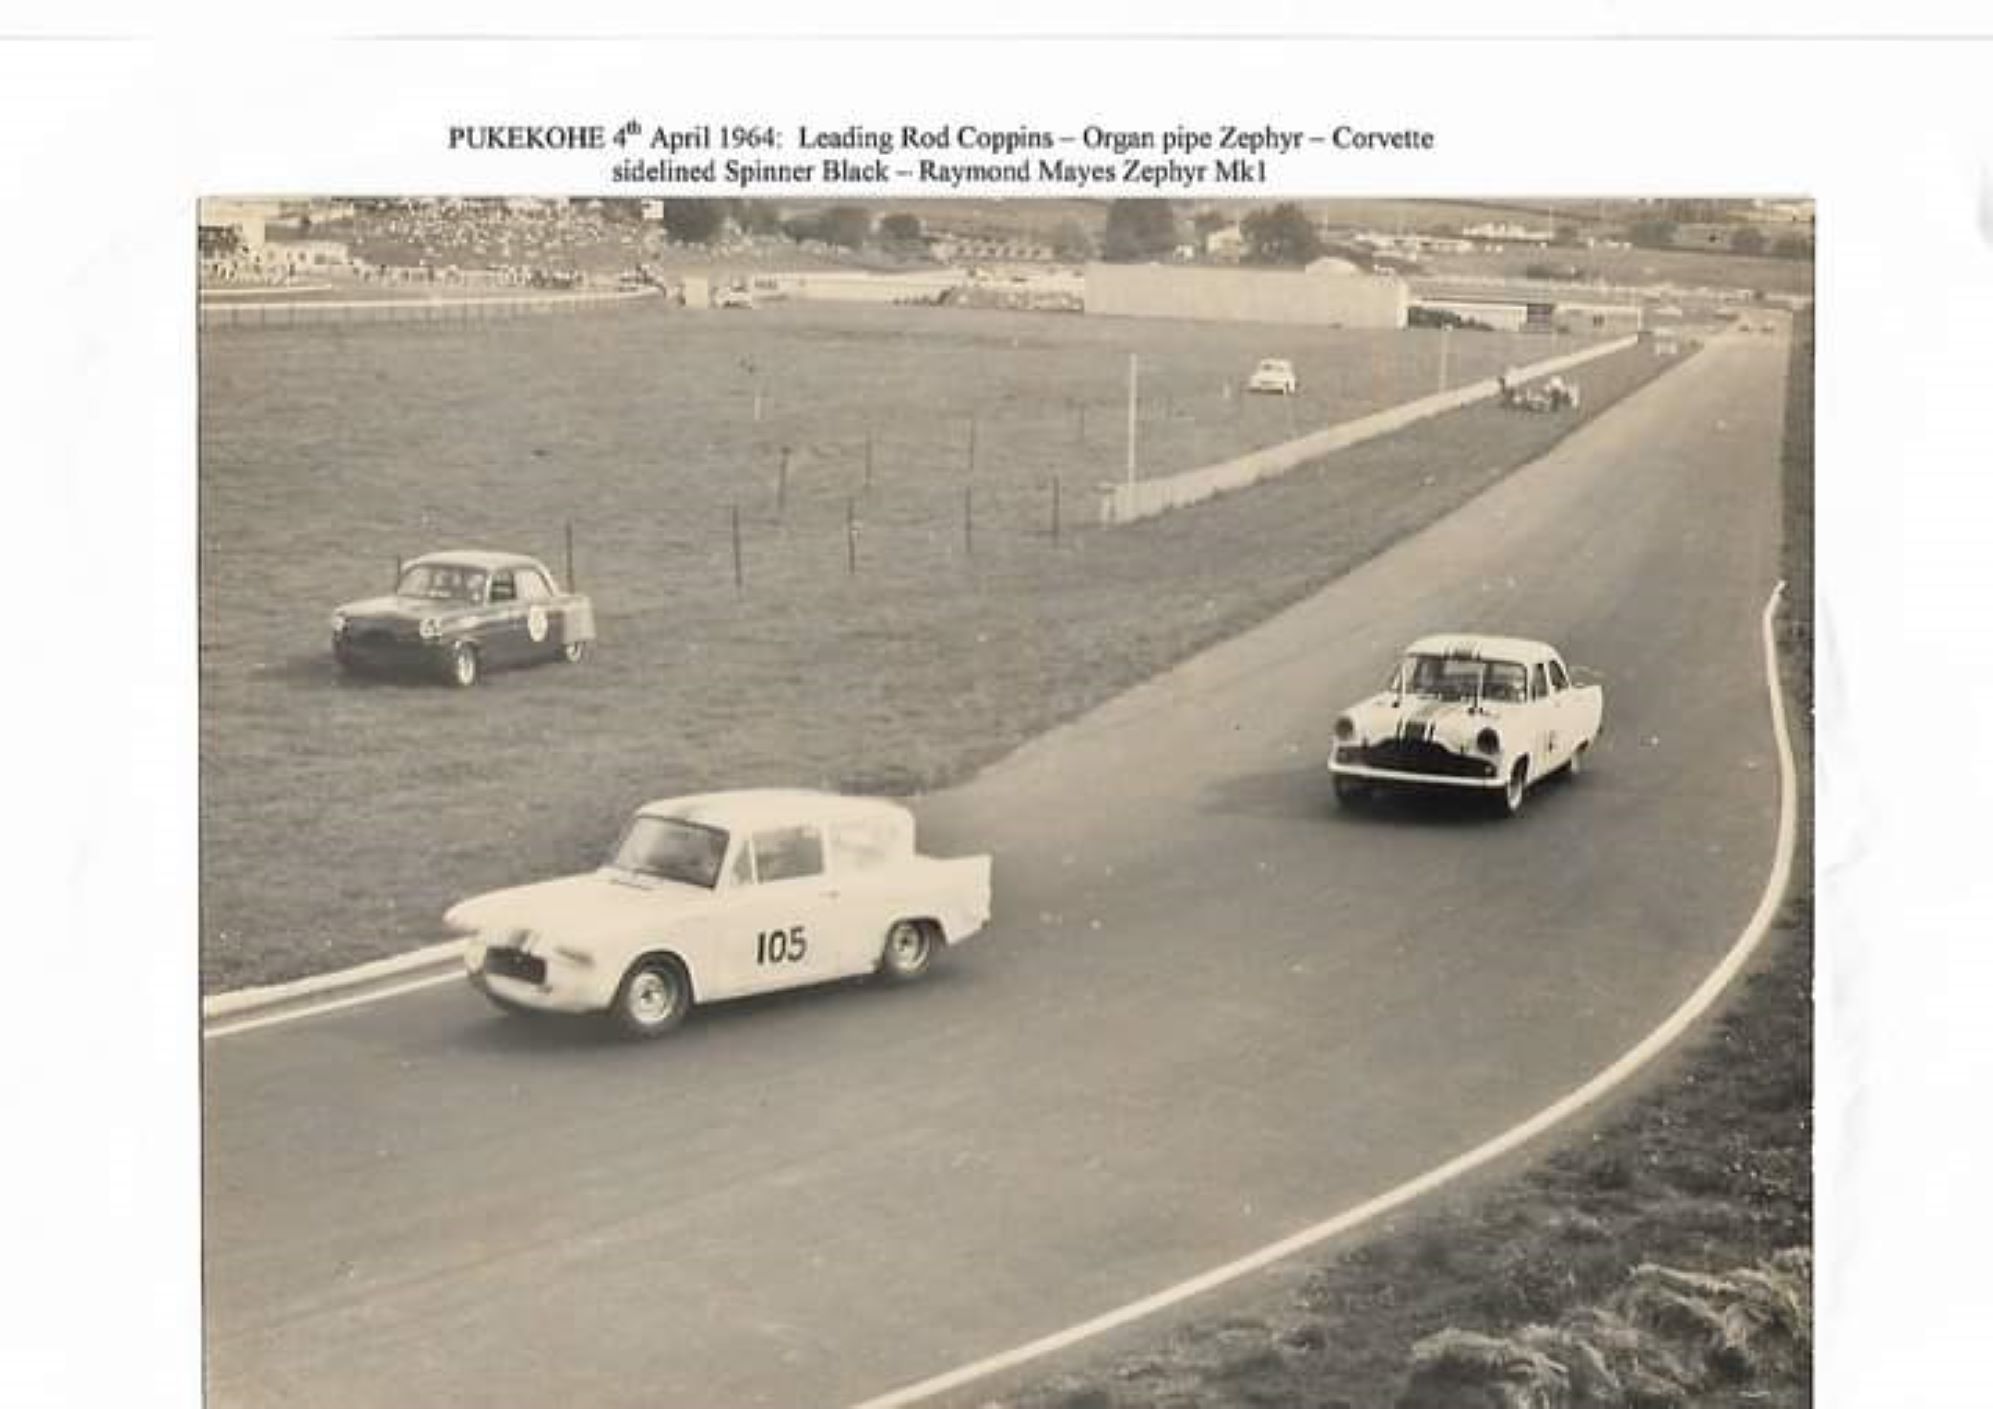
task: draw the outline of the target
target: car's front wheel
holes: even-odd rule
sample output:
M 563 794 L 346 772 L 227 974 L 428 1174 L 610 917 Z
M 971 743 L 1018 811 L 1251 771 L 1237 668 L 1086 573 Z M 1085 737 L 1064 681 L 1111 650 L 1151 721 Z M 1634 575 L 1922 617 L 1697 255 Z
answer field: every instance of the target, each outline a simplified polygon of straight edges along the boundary
M 934 934 L 930 926 L 923 922 L 903 919 L 895 922 L 889 929 L 885 938 L 879 970 L 886 981 L 893 983 L 908 983 L 923 976 L 933 963 L 936 947 Z
M 1498 815 L 1512 816 L 1521 811 L 1528 787 L 1529 764 L 1526 758 L 1517 760 L 1510 771 L 1503 788 L 1495 795 Z
M 681 1023 L 692 1006 L 690 985 L 680 965 L 670 957 L 658 956 L 639 961 L 626 975 L 616 994 L 612 1007 L 612 1016 L 627 1034 L 640 1038 L 659 1037 Z
M 480 665 L 476 648 L 467 642 L 458 642 L 452 647 L 449 659 L 449 676 L 452 684 L 460 688 L 468 688 L 476 685 L 480 672 Z
M 1369 800 L 1370 793 L 1370 785 L 1361 779 L 1337 773 L 1333 778 L 1334 793 L 1338 803 L 1345 807 L 1359 806 Z

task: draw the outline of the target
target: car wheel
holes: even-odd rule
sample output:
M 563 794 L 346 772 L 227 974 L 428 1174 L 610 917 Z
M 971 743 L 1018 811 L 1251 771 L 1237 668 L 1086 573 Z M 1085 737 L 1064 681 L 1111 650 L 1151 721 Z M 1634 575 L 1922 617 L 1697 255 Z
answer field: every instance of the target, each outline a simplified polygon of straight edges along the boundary
M 651 1038 L 663 1035 L 681 1022 L 692 1007 L 690 987 L 683 971 L 676 961 L 667 957 L 652 957 L 639 962 L 626 974 L 613 1001 L 612 1015 L 626 1033 L 637 1038 Z
M 576 641 L 564 644 L 561 651 L 562 659 L 569 664 L 576 664 L 582 661 L 588 653 L 588 643 L 584 641 Z
M 459 642 L 452 649 L 449 660 L 450 681 L 458 688 L 468 688 L 476 684 L 479 677 L 480 665 L 475 647 L 467 642 Z
M 1333 786 L 1336 799 L 1339 804 L 1346 807 L 1358 806 L 1368 801 L 1370 796 L 1370 787 L 1365 781 L 1345 775 L 1333 775 Z
M 1573 753 L 1567 765 L 1566 772 L 1569 777 L 1574 778 L 1581 776 L 1585 766 L 1587 753 L 1590 746 L 1588 742 L 1581 743 Z
M 935 940 L 931 928 L 923 922 L 903 919 L 895 922 L 888 930 L 883 947 L 879 972 L 890 983 L 907 983 L 919 978 L 931 967 L 935 954 Z
M 1497 809 L 1500 815 L 1513 816 L 1521 810 L 1528 786 L 1529 763 L 1526 758 L 1517 760 L 1510 772 L 1503 788 L 1496 796 Z

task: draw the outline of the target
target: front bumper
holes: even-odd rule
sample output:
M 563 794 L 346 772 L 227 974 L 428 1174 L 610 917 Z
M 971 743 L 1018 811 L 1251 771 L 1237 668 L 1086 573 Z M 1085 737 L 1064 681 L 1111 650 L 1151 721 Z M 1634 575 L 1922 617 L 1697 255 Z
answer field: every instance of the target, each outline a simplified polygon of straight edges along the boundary
M 1385 783 L 1467 789 L 1501 789 L 1506 779 L 1499 760 L 1482 755 L 1463 755 L 1433 743 L 1410 744 L 1394 739 L 1366 745 L 1337 745 L 1327 764 L 1332 774 Z
M 486 945 L 473 939 L 466 943 L 464 959 L 467 979 L 479 992 L 504 1005 L 557 1013 L 578 1014 L 599 1011 L 608 1005 L 596 989 L 591 971 L 569 963 L 508 947 Z

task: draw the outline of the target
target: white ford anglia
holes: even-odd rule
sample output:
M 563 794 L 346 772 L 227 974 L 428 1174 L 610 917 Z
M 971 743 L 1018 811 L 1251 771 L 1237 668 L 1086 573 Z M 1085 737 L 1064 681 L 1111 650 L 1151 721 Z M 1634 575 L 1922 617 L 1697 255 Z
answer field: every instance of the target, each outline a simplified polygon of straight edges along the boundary
M 1336 719 L 1329 767 L 1339 801 L 1360 802 L 1373 790 L 1397 786 L 1478 790 L 1506 815 L 1519 811 L 1529 787 L 1560 770 L 1577 775 L 1602 728 L 1602 688 L 1575 682 L 1557 651 L 1541 642 L 1494 636 L 1448 635 L 1423 638 L 1410 646 L 1383 691 L 1353 706 Z
M 471 983 L 502 1009 L 574 1013 L 607 1012 L 631 1035 L 652 1037 L 675 1027 L 695 1005 L 875 973 L 899 983 L 923 976 L 943 948 L 971 937 L 990 915 L 990 856 L 940 860 L 915 854 L 913 816 L 894 802 L 799 790 L 748 790 L 663 799 L 639 807 L 605 865 L 590 873 L 489 893 L 452 906 L 444 922 L 466 938 L 465 963 Z

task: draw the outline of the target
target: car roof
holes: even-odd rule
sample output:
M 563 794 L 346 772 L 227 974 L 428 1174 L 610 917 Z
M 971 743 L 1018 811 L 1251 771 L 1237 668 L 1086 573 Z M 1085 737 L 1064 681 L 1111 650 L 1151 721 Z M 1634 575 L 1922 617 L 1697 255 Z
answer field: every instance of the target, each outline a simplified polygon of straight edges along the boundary
M 1406 654 L 1424 654 L 1510 661 L 1531 665 L 1557 656 L 1555 649 L 1543 642 L 1522 638 L 1460 633 L 1429 635 L 1411 643 Z
M 637 810 L 642 813 L 676 817 L 732 831 L 807 820 L 832 820 L 862 816 L 910 816 L 904 807 L 885 799 L 847 796 L 822 790 L 793 788 L 764 788 L 712 792 L 650 801 Z
M 478 549 L 452 549 L 425 554 L 404 564 L 404 569 L 420 565 L 445 565 L 466 567 L 489 571 L 495 571 L 525 566 L 544 569 L 544 565 L 538 559 L 518 553 Z

